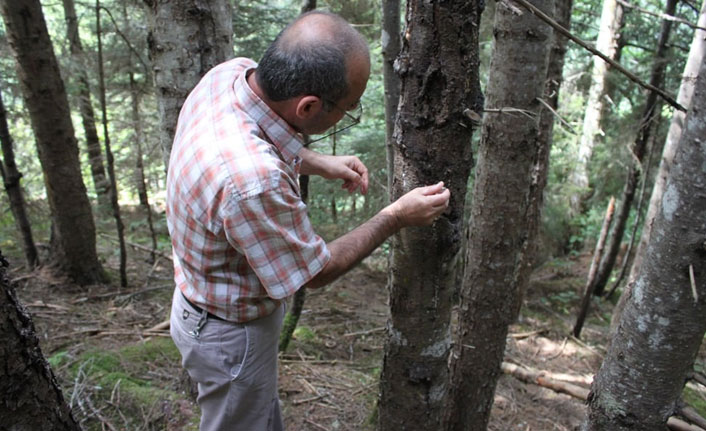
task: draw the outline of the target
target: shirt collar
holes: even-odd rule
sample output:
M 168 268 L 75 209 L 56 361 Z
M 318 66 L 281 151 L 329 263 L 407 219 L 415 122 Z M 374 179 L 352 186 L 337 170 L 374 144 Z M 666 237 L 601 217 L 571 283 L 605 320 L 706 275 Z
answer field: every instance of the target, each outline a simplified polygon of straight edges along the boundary
M 248 84 L 246 79 L 249 72 L 255 69 L 255 67 L 248 67 L 237 78 L 234 84 L 234 88 L 236 100 L 242 110 L 255 121 L 271 143 L 279 150 L 283 158 L 286 163 L 291 163 L 295 158 L 298 153 L 303 147 L 302 137 L 283 119 L 278 115 L 258 96 L 254 93 Z

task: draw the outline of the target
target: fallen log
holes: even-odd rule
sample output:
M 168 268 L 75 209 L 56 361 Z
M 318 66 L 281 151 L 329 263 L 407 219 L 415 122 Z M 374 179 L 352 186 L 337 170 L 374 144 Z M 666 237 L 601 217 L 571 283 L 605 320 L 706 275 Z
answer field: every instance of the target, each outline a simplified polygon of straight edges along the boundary
M 547 376 L 547 372 L 533 369 L 529 367 L 516 365 L 506 362 L 502 362 L 501 369 L 504 373 L 512 376 L 523 382 L 534 384 L 562 393 L 566 394 L 585 401 L 587 400 L 590 390 L 580 386 L 557 380 Z M 704 428 L 688 423 L 673 416 L 668 419 L 667 424 L 668 428 L 672 431 L 706 431 Z M 699 416 L 693 409 L 682 408 L 685 414 Z

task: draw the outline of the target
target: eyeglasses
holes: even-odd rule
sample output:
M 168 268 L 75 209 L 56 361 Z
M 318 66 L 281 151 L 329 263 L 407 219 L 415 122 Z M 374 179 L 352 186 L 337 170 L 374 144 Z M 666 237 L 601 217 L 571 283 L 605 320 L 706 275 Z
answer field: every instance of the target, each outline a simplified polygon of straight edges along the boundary
M 325 103 L 331 106 L 344 113 L 345 118 L 351 123 L 344 126 L 345 127 L 336 128 L 335 125 L 333 131 L 323 136 L 313 140 L 310 140 L 309 143 L 317 142 L 339 133 L 343 131 L 351 128 L 356 125 L 360 123 L 362 116 L 363 110 L 361 101 L 358 101 L 357 106 L 351 110 L 355 114 L 351 114 L 349 111 L 342 108 L 332 101 L 326 99 L 322 99 Z

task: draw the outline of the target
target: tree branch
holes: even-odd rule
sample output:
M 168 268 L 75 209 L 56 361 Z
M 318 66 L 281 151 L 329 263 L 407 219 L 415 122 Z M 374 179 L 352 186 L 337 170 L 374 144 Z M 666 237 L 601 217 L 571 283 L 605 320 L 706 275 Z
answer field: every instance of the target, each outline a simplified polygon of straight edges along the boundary
M 696 25 L 684 19 L 663 13 L 658 13 L 652 12 L 635 5 L 629 3 L 623 0 L 617 0 L 617 4 L 618 3 L 625 7 L 635 9 L 639 12 L 666 20 L 679 23 L 684 24 L 694 29 L 702 30 L 706 30 L 706 28 Z
M 686 113 L 686 108 L 681 105 L 664 91 L 645 82 L 618 63 L 597 50 L 581 39 L 575 36 L 569 31 L 526 0 L 511 0 L 524 7 L 536 16 L 545 22 L 553 28 L 559 33 L 576 43 L 593 54 L 599 57 L 619 71 L 632 81 L 644 88 L 648 89 L 656 93 L 672 106 L 678 110 Z

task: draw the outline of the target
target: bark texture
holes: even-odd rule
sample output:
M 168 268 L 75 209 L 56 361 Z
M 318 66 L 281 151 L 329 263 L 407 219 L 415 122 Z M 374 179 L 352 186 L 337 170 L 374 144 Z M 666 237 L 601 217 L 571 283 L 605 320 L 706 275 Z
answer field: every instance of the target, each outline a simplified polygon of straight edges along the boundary
M 658 94 L 651 90 L 647 95 L 636 137 L 631 149 L 635 163 L 631 164 L 616 212 L 615 219 L 604 255 L 600 263 L 596 277 L 594 288 L 594 294 L 598 296 L 602 295 L 616 261 L 618 253 L 637 188 L 639 183 L 642 169 L 641 165 L 647 151 L 647 147 L 659 113 L 658 109 Z M 653 62 L 649 83 L 655 87 L 661 88 L 664 81 L 664 77 L 667 60 L 667 45 L 673 21 L 663 20 Z M 677 0 L 667 0 L 664 13 L 669 16 L 673 16 L 676 9 Z
M 524 110 L 529 114 L 509 113 L 485 114 L 474 184 L 466 271 L 460 297 L 459 321 L 450 364 L 451 382 L 442 430 L 486 430 L 503 356 L 508 325 L 515 319 L 525 278 L 522 255 L 530 240 L 530 225 L 538 221 L 528 219 L 528 214 L 536 215 L 531 206 L 532 174 L 541 150 L 538 138 L 539 117 L 542 106 L 537 99 L 543 95 L 547 70 L 547 61 L 552 32 L 549 27 L 531 13 L 517 15 L 504 3 L 497 3 L 494 24 L 494 45 L 487 90 L 486 110 L 512 107 Z M 549 15 L 553 15 L 553 1 L 537 0 L 531 3 Z
M 91 170 L 92 177 L 99 204 L 106 207 L 109 205 L 110 184 L 105 172 L 101 147 L 95 123 L 95 115 L 91 101 L 90 89 L 82 44 L 80 40 L 78 20 L 75 8 L 74 0 L 63 0 L 63 6 L 72 61 L 72 73 L 78 84 L 78 101 L 86 142 L 86 149 Z
M 652 227 L 663 197 L 665 183 L 673 162 L 676 147 L 681 135 L 686 114 L 675 109 L 663 150 L 659 170 L 656 176 L 640 242 L 638 246 L 629 279 L 630 284 L 634 281 L 639 272 L 644 253 L 652 231 Z M 677 98 L 677 102 L 688 109 L 691 105 L 693 98 L 694 86 L 699 69 L 706 52 L 706 31 L 697 29 L 694 34 L 686 66 L 682 75 L 682 80 Z M 706 1 L 702 3 L 697 25 L 701 28 L 706 28 Z
M 9 42 L 17 63 L 17 72 L 26 105 L 29 112 L 44 176 L 48 202 L 50 207 L 52 223 L 51 254 L 52 264 L 79 284 L 88 284 L 105 281 L 105 275 L 97 257 L 95 243 L 95 228 L 90 205 L 80 170 L 77 143 L 74 134 L 67 97 L 49 37 L 39 1 L 29 0 L 22 2 L 3 0 L 0 4 Z
M 0 351 L 0 413 L 0 428 L 16 431 L 54 430 L 58 431 L 80 431 L 80 427 L 74 419 L 51 370 L 41 351 L 30 316 L 17 299 L 14 288 L 9 283 L 6 276 L 7 263 L 0 252 L 0 326 L 3 342 Z
M 684 128 L 677 149 L 647 249 L 645 260 L 611 343 L 610 349 L 594 381 L 589 399 L 589 412 L 583 431 L 620 431 L 624 430 L 661 431 L 665 429 L 667 419 L 675 410 L 688 373 L 691 369 L 706 330 L 706 207 L 706 143 L 703 139 L 706 134 L 706 61 L 702 61 L 691 105 L 683 124 Z
M 166 169 L 179 113 L 184 101 L 189 93 L 207 71 L 218 64 L 233 57 L 232 38 L 232 14 L 230 2 L 226 0 L 145 0 L 150 10 L 150 32 L 148 36 L 149 51 L 153 67 L 154 86 L 157 94 L 160 119 L 160 140 Z
M 22 188 L 20 183 L 22 176 L 17 167 L 15 161 L 13 143 L 9 130 L 6 111 L 4 105 L 1 93 L 0 95 L 0 143 L 2 150 L 3 159 L 0 163 L 0 174 L 2 174 L 3 184 L 9 199 L 10 206 L 17 228 L 21 235 L 23 240 L 23 248 L 28 268 L 35 268 L 39 263 L 38 252 L 35 244 L 29 219 L 26 210 L 26 205 Z
M 463 207 L 468 176 L 472 165 L 471 140 L 474 127 L 467 113 L 480 113 L 484 101 L 479 87 L 478 30 L 482 1 L 460 1 L 432 2 L 416 0 L 407 2 L 406 18 L 407 24 L 397 68 L 401 81 L 400 99 L 394 134 L 395 156 L 394 163 L 393 200 L 417 186 L 428 185 L 443 180 L 452 193 L 448 211 L 430 228 L 406 228 L 394 237 L 389 283 L 391 312 L 382 374 L 379 410 L 379 425 L 381 430 L 438 430 L 447 383 L 447 359 L 451 344 L 450 317 L 456 267 L 459 258 L 463 227 Z
M 383 60 L 383 72 L 386 134 L 387 176 L 388 197 L 392 197 L 392 184 L 394 176 L 394 145 L 393 136 L 400 90 L 400 80 L 394 69 L 394 63 L 399 53 L 401 44 L 400 25 L 400 0 L 382 0 L 382 27 L 381 40 Z
M 595 145 L 602 135 L 601 124 L 605 103 L 604 97 L 607 91 L 607 82 L 609 65 L 598 57 L 594 57 L 591 81 L 584 116 L 582 132 L 579 142 L 576 166 L 570 178 L 570 183 L 573 188 L 570 198 L 571 213 L 576 214 L 583 212 L 583 203 L 589 191 L 589 165 Z M 619 51 L 619 43 L 620 33 L 623 23 L 623 7 L 615 0 L 603 0 L 603 5 L 598 38 L 596 42 L 596 49 L 615 61 Z
M 518 296 L 517 309 L 518 314 L 524 292 L 524 289 L 528 284 L 533 264 L 537 258 L 537 243 L 536 239 L 540 230 L 542 209 L 544 202 L 544 191 L 547 181 L 554 126 L 556 115 L 549 109 L 542 109 L 540 115 L 536 158 L 531 172 L 532 180 L 529 193 L 529 207 L 526 219 L 528 223 L 528 236 L 530 240 L 526 242 L 520 258 L 519 266 L 522 272 L 519 283 L 522 290 Z M 563 70 L 568 38 L 553 31 L 543 97 L 544 102 L 556 112 L 558 109 L 559 92 L 563 81 Z M 556 22 L 566 29 L 570 29 L 573 0 L 556 0 L 554 16 Z

